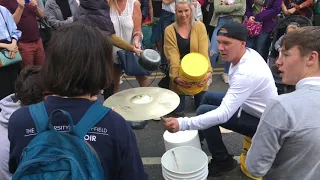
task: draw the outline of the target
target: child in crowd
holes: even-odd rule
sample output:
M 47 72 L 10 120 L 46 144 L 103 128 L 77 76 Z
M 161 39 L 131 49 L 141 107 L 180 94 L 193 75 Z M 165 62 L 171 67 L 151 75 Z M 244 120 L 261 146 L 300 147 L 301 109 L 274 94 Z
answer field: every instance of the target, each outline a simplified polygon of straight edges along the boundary
M 0 101 L 0 131 L 1 135 L 0 142 L 1 145 L 0 150 L 0 174 L 1 180 L 11 180 L 12 175 L 9 171 L 8 164 L 10 143 L 8 139 L 8 125 L 10 116 L 18 109 L 22 106 L 26 105 L 35 104 L 43 100 L 44 98 L 43 89 L 40 83 L 40 78 L 39 74 L 40 70 L 40 67 L 34 66 L 24 68 L 21 72 L 19 76 L 15 83 L 15 90 L 16 94 L 12 94 L 6 97 Z
M 300 26 L 298 23 L 294 22 L 293 22 L 289 24 L 286 29 L 286 33 L 288 33 L 298 29 Z M 279 50 L 281 46 L 281 42 L 285 34 L 283 35 L 276 41 L 275 46 L 274 45 L 275 50 L 279 51 Z

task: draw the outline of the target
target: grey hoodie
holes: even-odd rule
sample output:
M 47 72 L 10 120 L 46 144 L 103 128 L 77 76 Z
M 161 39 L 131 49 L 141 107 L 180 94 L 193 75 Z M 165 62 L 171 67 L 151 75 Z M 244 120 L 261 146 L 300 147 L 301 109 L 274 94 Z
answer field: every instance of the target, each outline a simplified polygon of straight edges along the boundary
M 11 94 L 0 101 L 0 110 L 1 108 L 0 117 L 0 146 L 0 174 L 1 180 L 11 180 L 12 176 L 12 175 L 9 171 L 8 164 L 10 143 L 8 139 L 8 122 L 10 117 L 13 113 L 14 112 L 21 107 L 17 99 L 16 99 L 14 94 Z

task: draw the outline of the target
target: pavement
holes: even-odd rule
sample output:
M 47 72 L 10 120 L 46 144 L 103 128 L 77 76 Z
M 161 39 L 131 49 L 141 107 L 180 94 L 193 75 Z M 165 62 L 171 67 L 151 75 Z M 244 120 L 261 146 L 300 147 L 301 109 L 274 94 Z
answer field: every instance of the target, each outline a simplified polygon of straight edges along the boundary
M 146 172 L 148 173 L 150 180 L 163 180 L 162 174 L 161 163 L 161 157 L 165 152 L 165 148 L 163 138 L 163 134 L 165 130 L 161 121 L 157 121 L 151 120 L 144 129 L 140 130 L 134 130 L 136 137 L 138 146 Z M 230 154 L 234 155 L 236 160 L 239 162 L 239 156 L 242 150 L 242 135 L 232 132 L 233 131 L 222 130 L 223 140 Z M 226 92 L 228 88 L 228 84 L 225 84 L 222 79 L 221 76 L 223 72 L 223 66 L 221 62 L 217 64 L 218 67 L 214 69 L 213 81 L 209 89 L 222 92 Z M 219 177 L 211 178 L 213 177 L 208 177 L 208 180 L 249 180 L 250 178 L 246 177 L 241 171 L 239 165 L 237 168 Z M 127 89 L 132 87 L 139 87 L 137 81 L 132 77 L 123 78 L 123 82 L 120 87 L 121 90 Z M 195 108 L 192 97 L 187 97 L 186 99 L 185 116 L 191 116 L 195 115 Z M 152 87 L 157 87 L 157 84 L 164 74 L 157 72 L 150 76 L 150 79 L 153 80 Z M 206 143 L 202 148 L 204 152 L 206 152 L 210 159 L 210 154 L 208 150 Z

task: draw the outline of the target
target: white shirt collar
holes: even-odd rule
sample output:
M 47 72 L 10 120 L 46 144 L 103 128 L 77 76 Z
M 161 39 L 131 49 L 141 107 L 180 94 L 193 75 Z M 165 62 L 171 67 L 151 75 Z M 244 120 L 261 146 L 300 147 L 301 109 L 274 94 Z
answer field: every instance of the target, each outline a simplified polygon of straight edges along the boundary
M 307 78 L 301 79 L 296 85 L 296 89 L 301 89 L 303 86 L 308 85 L 320 86 L 320 77 L 309 77 Z

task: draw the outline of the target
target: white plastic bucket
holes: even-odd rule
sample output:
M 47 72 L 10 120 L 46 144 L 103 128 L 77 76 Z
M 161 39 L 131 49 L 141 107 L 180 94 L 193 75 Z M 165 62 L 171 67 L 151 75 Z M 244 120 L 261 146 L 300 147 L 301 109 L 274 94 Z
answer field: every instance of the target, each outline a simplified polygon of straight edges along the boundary
M 164 132 L 163 137 L 166 151 L 167 151 L 173 148 L 183 146 L 189 146 L 197 148 L 201 150 L 201 146 L 199 137 L 198 132 L 197 130 L 190 130 L 186 131 L 180 131 L 175 133 L 171 133 L 167 131 Z
M 182 147 L 177 147 L 169 150 L 163 155 L 161 159 L 162 169 L 162 173 L 165 180 L 206 180 L 208 175 L 208 158 L 205 152 L 197 148 L 188 146 L 180 146 Z

